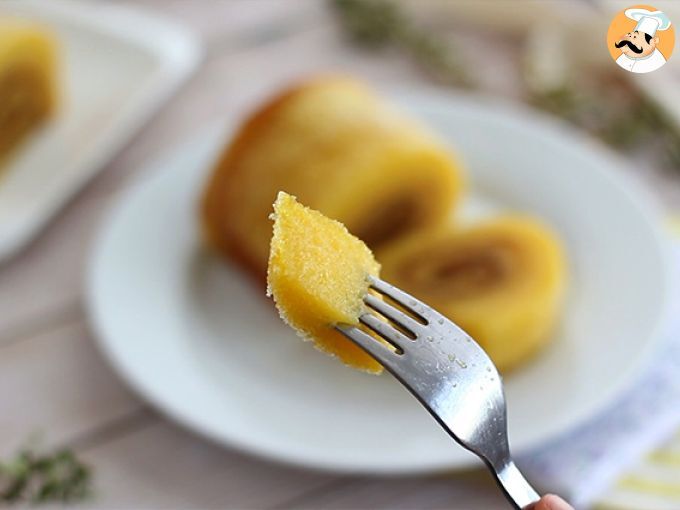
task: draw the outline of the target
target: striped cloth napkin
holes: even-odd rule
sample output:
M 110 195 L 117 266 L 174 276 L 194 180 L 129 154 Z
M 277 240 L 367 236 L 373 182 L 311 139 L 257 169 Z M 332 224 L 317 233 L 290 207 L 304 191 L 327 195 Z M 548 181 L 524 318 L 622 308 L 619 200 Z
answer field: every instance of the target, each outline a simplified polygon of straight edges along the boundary
M 610 510 L 680 510 L 680 242 L 674 248 L 676 294 L 673 316 L 666 334 L 666 341 L 645 371 L 643 376 L 624 392 L 620 398 L 593 420 L 520 459 L 519 463 L 529 478 L 536 483 L 538 489 L 549 490 L 564 495 L 577 509 Z M 680 222 L 675 228 L 680 239 Z
M 597 502 L 594 506 L 594 510 L 680 510 L 680 429 L 673 437 L 640 460 L 631 468 L 627 469 Z

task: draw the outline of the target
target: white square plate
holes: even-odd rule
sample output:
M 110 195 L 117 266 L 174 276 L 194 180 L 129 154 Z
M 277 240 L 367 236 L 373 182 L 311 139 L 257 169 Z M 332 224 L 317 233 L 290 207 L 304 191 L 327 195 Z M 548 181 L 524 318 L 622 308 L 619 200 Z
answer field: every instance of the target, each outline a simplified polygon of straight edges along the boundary
M 44 2 L 29 0 L 1 2 L 0 14 L 24 17 L 44 24 L 54 31 L 61 45 L 61 104 L 57 115 L 17 151 L 0 178 L 0 261 L 15 253 L 33 237 L 68 199 L 85 184 L 142 125 L 192 71 L 200 60 L 201 50 L 196 38 L 183 28 L 144 12 L 112 4 L 70 0 Z

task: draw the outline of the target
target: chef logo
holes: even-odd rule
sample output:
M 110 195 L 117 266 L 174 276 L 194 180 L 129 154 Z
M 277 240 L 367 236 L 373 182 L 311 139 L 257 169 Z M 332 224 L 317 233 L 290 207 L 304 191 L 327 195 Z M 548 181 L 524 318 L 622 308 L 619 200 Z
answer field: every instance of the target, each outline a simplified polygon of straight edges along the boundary
M 629 72 L 638 73 L 647 73 L 662 67 L 670 57 L 675 44 L 674 28 L 670 20 L 665 13 L 649 5 L 637 5 L 620 12 L 611 22 L 607 36 L 607 45 L 612 57 L 618 65 Z

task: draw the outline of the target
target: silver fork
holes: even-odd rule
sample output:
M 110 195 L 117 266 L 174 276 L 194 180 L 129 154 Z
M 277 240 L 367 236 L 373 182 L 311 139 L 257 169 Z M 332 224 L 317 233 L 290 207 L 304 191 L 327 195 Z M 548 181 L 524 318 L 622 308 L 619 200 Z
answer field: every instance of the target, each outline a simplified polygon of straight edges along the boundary
M 370 312 L 361 315 L 360 322 L 389 343 L 393 349 L 378 340 L 358 327 L 342 324 L 335 326 L 338 330 L 377 360 L 406 387 L 457 442 L 480 457 L 491 471 L 510 502 L 518 509 L 526 509 L 540 497 L 522 475 L 512 460 L 507 437 L 506 407 L 501 378 L 491 360 L 478 344 L 458 326 L 430 307 L 403 291 L 377 278 L 370 277 L 370 288 L 397 303 L 397 307 L 371 293 L 364 296 L 364 303 L 393 324 L 387 322 Z

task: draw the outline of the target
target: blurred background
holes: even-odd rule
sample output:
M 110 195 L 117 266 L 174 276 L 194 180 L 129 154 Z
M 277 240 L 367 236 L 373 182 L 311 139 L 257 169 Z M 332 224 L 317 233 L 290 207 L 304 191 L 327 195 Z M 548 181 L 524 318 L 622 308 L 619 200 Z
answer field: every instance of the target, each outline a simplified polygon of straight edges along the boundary
M 122 9 L 140 14 L 121 48 L 94 43 L 78 50 L 79 60 L 93 63 L 67 75 L 91 92 L 68 99 L 77 121 L 59 126 L 66 141 L 82 148 L 63 189 L 57 182 L 61 168 L 41 159 L 51 149 L 47 139 L 27 140 L 0 170 L 0 240 L 6 247 L 0 267 L 0 456 L 3 460 L 0 491 L 5 505 L 29 496 L 44 502 L 61 499 L 96 508 L 504 508 L 508 507 L 485 471 L 473 470 L 432 477 L 383 478 L 332 474 L 283 466 L 220 447 L 173 424 L 128 390 L 96 350 L 84 307 L 83 283 L 90 251 L 105 213 L 127 185 L 140 179 L 147 164 L 210 124 L 240 119 L 273 92 L 297 79 L 319 72 L 340 71 L 360 77 L 378 88 L 432 86 L 504 97 L 558 117 L 618 152 L 628 163 L 620 171 L 654 197 L 669 218 L 680 213 L 680 56 L 675 55 L 661 71 L 634 80 L 613 63 L 603 41 L 612 16 L 630 4 L 615 1 L 335 0 L 123 0 L 82 2 L 88 13 L 79 12 L 79 2 L 64 2 L 64 10 L 41 12 L 41 2 L 0 3 L 0 15 L 34 17 L 59 33 L 73 33 L 77 24 L 115 25 Z M 680 508 L 680 486 L 664 479 L 664 506 L 652 507 L 643 502 L 629 508 Z M 680 8 L 672 2 L 658 2 L 654 5 L 680 21 Z M 671 465 L 680 466 L 680 447 L 674 446 Z M 140 42 L 146 32 L 155 34 L 152 42 Z

